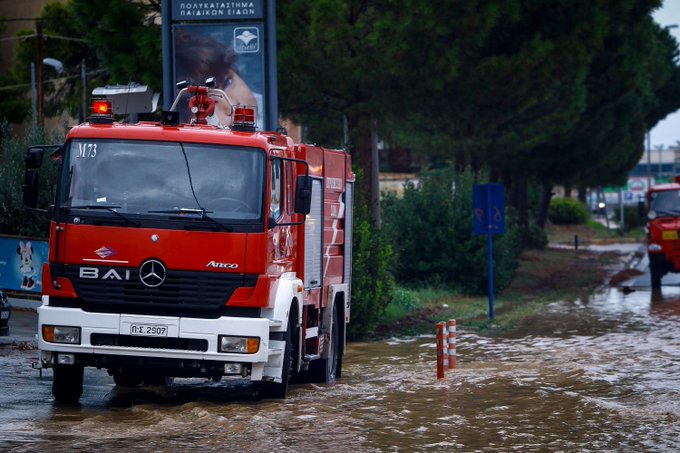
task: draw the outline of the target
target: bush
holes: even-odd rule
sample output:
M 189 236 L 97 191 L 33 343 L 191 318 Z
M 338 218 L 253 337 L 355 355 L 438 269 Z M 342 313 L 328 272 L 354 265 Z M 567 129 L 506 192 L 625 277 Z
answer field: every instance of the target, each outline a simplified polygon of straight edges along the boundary
M 486 294 L 488 285 L 487 237 L 473 235 L 472 188 L 475 176 L 469 171 L 455 173 L 452 168 L 419 175 L 420 185 L 406 184 L 403 198 L 386 195 L 383 205 L 383 224 L 396 255 L 395 274 L 400 283 L 443 285 L 470 294 Z M 498 292 L 509 285 L 518 263 L 519 247 L 519 233 L 515 223 L 506 219 L 506 234 L 493 236 L 494 288 Z
M 351 321 L 348 327 L 347 335 L 349 339 L 356 340 L 366 337 L 374 328 L 390 302 L 395 286 L 391 271 L 393 254 L 383 232 L 374 225 L 369 214 L 365 203 L 361 198 L 357 197 L 355 204 L 353 236 L 352 297 L 351 314 Z M 355 186 L 359 187 L 360 183 L 358 180 Z
M 543 250 L 548 244 L 549 240 L 547 235 L 545 231 L 534 223 L 530 222 L 526 229 L 525 234 L 525 239 L 524 244 L 525 248 L 530 249 Z
M 30 145 L 63 142 L 64 135 L 58 132 L 47 134 L 43 132 L 30 132 L 18 137 L 13 132 L 8 124 L 0 124 L 0 158 L 4 164 L 0 168 L 0 180 L 2 184 L 0 188 L 0 234 L 27 236 L 46 238 L 49 234 L 49 220 L 46 214 L 33 212 L 24 208 L 22 188 L 24 177 L 24 157 L 27 149 Z M 40 183 L 39 206 L 44 207 L 54 202 L 55 189 L 57 177 L 57 169 L 46 157 L 40 172 Z
M 589 213 L 585 204 L 575 199 L 569 198 L 553 198 L 550 203 L 548 218 L 552 223 L 560 225 L 578 225 L 585 224 L 589 217 Z
M 636 228 L 644 226 L 646 224 L 647 218 L 644 216 L 640 216 L 640 214 L 637 206 L 624 206 L 623 210 L 624 220 L 623 231 L 626 232 L 630 231 Z M 614 219 L 616 221 L 620 221 L 620 217 L 617 215 Z

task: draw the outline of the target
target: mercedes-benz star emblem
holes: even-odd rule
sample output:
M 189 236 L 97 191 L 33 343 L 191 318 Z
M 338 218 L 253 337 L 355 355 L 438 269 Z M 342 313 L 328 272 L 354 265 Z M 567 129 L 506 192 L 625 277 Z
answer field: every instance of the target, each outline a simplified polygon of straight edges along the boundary
M 142 283 L 148 287 L 158 287 L 165 281 L 166 275 L 166 267 L 159 261 L 151 259 L 143 262 L 139 269 L 139 277 Z

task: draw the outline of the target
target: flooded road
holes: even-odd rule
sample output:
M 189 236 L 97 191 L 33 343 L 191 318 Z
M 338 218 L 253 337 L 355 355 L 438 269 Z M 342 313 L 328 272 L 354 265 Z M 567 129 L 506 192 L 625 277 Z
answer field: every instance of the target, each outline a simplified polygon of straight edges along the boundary
M 79 408 L 56 407 L 51 401 L 51 371 L 45 371 L 43 377 L 29 367 L 38 353 L 0 346 L 0 451 L 167 451 L 245 451 L 252 452 L 333 450 L 338 452 L 409 451 L 680 451 L 680 288 L 669 286 L 653 294 L 645 287 L 628 294 L 614 288 L 585 300 L 552 304 L 546 313 L 534 319 L 513 337 L 482 337 L 458 329 L 458 368 L 441 381 L 436 381 L 434 336 L 369 343 L 353 343 L 346 358 L 342 379 L 334 386 L 304 384 L 293 386 L 289 398 L 283 401 L 254 401 L 247 386 L 178 379 L 171 388 L 117 389 L 104 371 L 86 370 L 84 394 Z

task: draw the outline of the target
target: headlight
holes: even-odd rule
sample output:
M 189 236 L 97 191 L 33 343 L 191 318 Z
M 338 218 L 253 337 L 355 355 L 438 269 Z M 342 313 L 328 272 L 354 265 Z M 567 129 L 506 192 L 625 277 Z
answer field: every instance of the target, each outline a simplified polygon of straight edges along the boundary
M 654 252 L 662 251 L 662 246 L 658 244 L 653 243 L 648 246 L 649 251 Z
M 259 345 L 260 341 L 259 337 L 249 337 L 227 336 L 218 336 L 218 348 L 219 352 L 252 354 L 255 353 L 259 350 Z
M 46 325 L 42 325 L 42 337 L 46 342 L 72 344 L 80 344 L 80 327 Z

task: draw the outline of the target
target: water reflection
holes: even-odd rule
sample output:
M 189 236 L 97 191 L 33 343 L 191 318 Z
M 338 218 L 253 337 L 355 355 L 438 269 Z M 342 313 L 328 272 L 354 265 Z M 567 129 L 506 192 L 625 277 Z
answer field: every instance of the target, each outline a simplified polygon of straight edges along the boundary
M 259 401 L 248 395 L 249 387 L 225 382 L 216 384 L 179 380 L 170 388 L 117 390 L 104 372 L 92 372 L 81 408 L 71 409 L 52 406 L 47 377 L 22 382 L 35 390 L 30 411 L 13 420 L 12 425 L 0 424 L 0 450 L 22 451 L 71 449 L 109 451 L 139 449 L 163 451 L 291 451 L 331 449 L 338 452 L 391 451 L 649 451 L 680 451 L 680 340 L 677 334 L 680 321 L 680 288 L 665 288 L 655 292 L 639 290 L 627 294 L 613 287 L 596 296 L 551 304 L 544 313 L 528 322 L 516 336 L 489 338 L 459 329 L 458 368 L 443 380 L 436 380 L 434 335 L 374 343 L 354 343 L 349 348 L 342 379 L 334 386 L 308 384 L 292 386 L 290 398 L 284 401 Z

